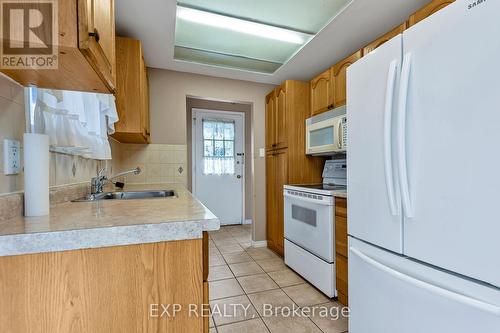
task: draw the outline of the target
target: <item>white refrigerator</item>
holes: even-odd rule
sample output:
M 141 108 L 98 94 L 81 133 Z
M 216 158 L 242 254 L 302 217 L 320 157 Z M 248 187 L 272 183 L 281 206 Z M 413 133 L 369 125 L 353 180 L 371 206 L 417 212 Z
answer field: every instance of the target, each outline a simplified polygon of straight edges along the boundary
M 351 311 L 349 333 L 500 332 L 500 0 L 470 1 L 459 0 L 391 40 L 349 67 L 347 76 L 348 164 L 349 303 Z

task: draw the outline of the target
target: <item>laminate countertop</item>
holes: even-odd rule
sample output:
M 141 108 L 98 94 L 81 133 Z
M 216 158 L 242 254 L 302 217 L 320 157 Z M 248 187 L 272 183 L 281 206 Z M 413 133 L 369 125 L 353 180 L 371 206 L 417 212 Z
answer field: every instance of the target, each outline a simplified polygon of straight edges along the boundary
M 333 196 L 335 197 L 342 198 L 347 198 L 347 190 L 337 190 L 333 192 Z
M 18 217 L 0 222 L 0 256 L 5 256 L 95 248 L 192 239 L 202 238 L 202 232 L 220 229 L 220 222 L 218 218 L 190 193 L 182 184 L 156 184 L 154 185 L 127 185 L 123 191 L 164 190 L 172 190 L 176 192 L 176 197 L 132 200 L 105 200 L 90 202 L 68 202 L 55 205 L 51 207 L 49 216 L 43 217 Z

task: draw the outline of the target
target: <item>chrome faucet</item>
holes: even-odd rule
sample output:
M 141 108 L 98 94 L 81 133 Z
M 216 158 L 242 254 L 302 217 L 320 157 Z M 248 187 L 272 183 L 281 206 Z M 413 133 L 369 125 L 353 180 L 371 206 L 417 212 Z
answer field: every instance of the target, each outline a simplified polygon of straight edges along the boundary
M 113 176 L 108 178 L 104 173 L 106 169 L 103 168 L 98 171 L 97 176 L 91 179 L 91 195 L 102 193 L 105 185 L 108 181 L 116 185 L 115 186 L 122 188 L 124 187 L 124 183 L 113 182 L 114 179 L 130 174 L 138 175 L 141 173 L 141 169 L 138 167 L 133 169 L 119 173 Z

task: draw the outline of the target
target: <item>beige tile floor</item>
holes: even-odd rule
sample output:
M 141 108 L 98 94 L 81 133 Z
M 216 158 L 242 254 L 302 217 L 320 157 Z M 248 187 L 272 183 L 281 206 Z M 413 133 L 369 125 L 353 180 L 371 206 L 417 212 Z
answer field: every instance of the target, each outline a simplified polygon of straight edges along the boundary
M 281 258 L 267 248 L 255 248 L 251 246 L 251 225 L 221 227 L 219 231 L 209 233 L 209 263 L 210 267 L 209 280 L 210 302 L 213 311 L 210 321 L 210 333 L 325 333 L 342 333 L 347 332 L 348 324 L 347 318 L 341 316 L 336 321 L 331 317 L 321 315 L 319 311 L 300 317 L 288 315 L 282 308 L 303 307 L 329 309 L 334 308 L 331 313 L 335 314 L 343 306 L 328 298 L 308 283 L 286 266 Z M 275 316 L 264 315 L 265 304 L 272 305 Z M 242 304 L 234 309 L 232 304 Z M 248 308 L 245 312 L 241 306 Z

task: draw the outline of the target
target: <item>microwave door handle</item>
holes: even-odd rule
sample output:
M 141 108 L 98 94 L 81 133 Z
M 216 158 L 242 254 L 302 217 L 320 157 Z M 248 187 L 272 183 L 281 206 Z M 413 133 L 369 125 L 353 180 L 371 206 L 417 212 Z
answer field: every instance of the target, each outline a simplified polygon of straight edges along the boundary
M 340 120 L 338 123 L 338 134 L 337 132 L 338 138 L 338 148 L 341 149 L 342 149 L 342 123 Z

